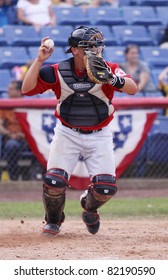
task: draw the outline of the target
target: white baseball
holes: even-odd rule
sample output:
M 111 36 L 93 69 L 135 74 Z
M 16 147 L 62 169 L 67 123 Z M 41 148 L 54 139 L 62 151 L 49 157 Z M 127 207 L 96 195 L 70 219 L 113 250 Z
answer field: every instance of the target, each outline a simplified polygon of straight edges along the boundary
M 50 49 L 54 47 L 54 41 L 51 39 L 47 39 L 44 43 L 45 46 Z

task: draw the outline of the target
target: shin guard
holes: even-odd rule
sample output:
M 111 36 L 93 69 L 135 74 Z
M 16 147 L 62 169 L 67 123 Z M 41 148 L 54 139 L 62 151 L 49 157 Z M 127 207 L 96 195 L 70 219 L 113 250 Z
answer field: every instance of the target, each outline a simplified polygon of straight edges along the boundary
M 49 223 L 61 225 L 61 224 L 64 220 L 64 211 L 63 213 L 65 202 L 65 194 L 66 188 L 68 185 L 68 176 L 67 172 L 61 169 L 51 169 L 46 172 L 46 173 L 43 178 L 44 183 L 43 186 L 43 202 L 46 214 L 45 215 L 45 219 L 47 223 Z
M 110 199 L 111 199 L 111 197 L 115 195 L 117 191 L 117 187 L 115 183 L 116 183 L 115 177 L 114 177 L 111 175 L 105 174 L 101 174 L 103 175 L 98 175 L 94 176 L 92 180 L 92 184 L 89 187 L 88 192 L 84 194 L 81 198 L 81 204 L 83 208 L 87 211 L 95 211 Z

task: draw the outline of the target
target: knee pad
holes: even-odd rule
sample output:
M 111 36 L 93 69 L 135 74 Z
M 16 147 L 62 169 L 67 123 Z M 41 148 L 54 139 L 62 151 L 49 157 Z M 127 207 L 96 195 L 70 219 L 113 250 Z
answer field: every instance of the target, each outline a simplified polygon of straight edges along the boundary
M 92 186 L 91 191 L 93 195 L 95 198 L 96 199 L 100 201 L 106 201 L 110 199 L 111 197 L 115 195 L 117 191 L 116 180 L 114 176 L 106 174 L 101 174 L 103 175 L 97 175 L 92 178 Z
M 47 191 L 50 193 L 63 193 L 68 185 L 67 179 L 68 181 L 68 175 L 66 171 L 62 169 L 54 168 L 48 170 L 43 177 L 44 187 L 44 188 L 49 190 Z
M 116 180 L 114 176 L 106 174 L 100 174 L 102 175 L 97 175 L 92 178 L 92 183 L 89 187 L 88 192 L 85 198 L 83 198 L 82 205 L 83 208 L 89 211 L 94 211 L 96 210 L 109 200 L 113 196 L 115 195 L 117 191 Z

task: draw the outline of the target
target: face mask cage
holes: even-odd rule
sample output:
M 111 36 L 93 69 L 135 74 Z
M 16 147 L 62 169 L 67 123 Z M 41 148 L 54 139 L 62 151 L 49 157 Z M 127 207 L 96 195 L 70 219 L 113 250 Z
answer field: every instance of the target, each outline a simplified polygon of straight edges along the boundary
M 79 48 L 80 46 L 83 47 L 91 47 L 89 48 L 95 47 L 104 46 L 104 37 L 102 33 L 100 31 L 89 29 L 89 31 L 88 29 L 84 35 L 83 33 L 83 40 L 81 40 L 78 44 Z
M 104 41 L 101 41 L 98 40 L 94 41 L 79 41 L 78 46 L 79 47 L 87 48 L 91 48 L 96 47 L 96 48 L 103 47 L 104 49 Z
M 69 40 L 69 46 L 70 46 L 67 52 L 71 52 L 71 47 L 79 47 L 84 49 L 84 51 L 87 50 L 89 50 L 96 53 L 101 53 L 103 50 L 105 46 L 105 39 L 101 31 L 100 31 L 96 28 L 85 28 L 85 26 L 80 26 L 79 28 L 72 33 L 72 38 L 69 38 L 72 40 Z M 81 40 L 77 40 L 80 36 Z
M 93 51 L 93 47 L 94 48 L 94 52 L 97 53 L 97 54 L 102 52 L 105 46 L 104 42 L 105 40 L 103 34 L 99 31 L 94 29 L 92 30 L 87 30 L 84 36 L 85 39 L 78 42 L 78 47 L 81 47 L 85 49 L 85 50 L 89 50 Z M 88 40 L 86 39 L 88 36 Z

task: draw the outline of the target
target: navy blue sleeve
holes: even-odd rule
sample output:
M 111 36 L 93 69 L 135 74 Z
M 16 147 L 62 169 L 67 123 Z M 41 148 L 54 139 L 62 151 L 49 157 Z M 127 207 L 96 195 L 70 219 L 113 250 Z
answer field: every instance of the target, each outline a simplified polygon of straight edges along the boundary
M 40 77 L 44 82 L 53 84 L 54 83 L 56 82 L 56 78 L 54 69 L 53 67 L 49 65 L 50 66 L 45 66 L 40 69 L 40 74 L 39 72 Z

